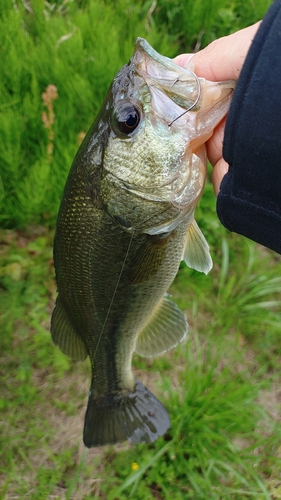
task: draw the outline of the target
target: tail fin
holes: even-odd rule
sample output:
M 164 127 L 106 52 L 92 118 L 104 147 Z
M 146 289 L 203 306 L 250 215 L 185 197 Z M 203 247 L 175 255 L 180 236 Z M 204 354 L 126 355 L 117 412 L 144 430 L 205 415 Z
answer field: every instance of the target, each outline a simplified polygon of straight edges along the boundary
M 88 407 L 86 412 L 84 428 L 84 444 L 89 447 L 111 444 L 128 440 L 135 443 L 149 443 L 154 441 L 168 430 L 170 426 L 170 422 L 168 414 L 163 405 L 156 398 L 141 382 L 137 380 L 134 392 L 122 394 L 120 396 L 112 395 L 107 397 L 96 399 L 89 397 Z

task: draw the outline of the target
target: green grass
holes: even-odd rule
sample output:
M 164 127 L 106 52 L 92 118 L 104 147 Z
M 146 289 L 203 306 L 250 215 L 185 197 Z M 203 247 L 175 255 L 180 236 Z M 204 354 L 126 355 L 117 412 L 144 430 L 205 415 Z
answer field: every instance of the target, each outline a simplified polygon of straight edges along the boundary
M 272 253 L 235 235 L 221 238 L 212 247 L 215 263 L 214 270 L 206 277 L 182 266 L 170 292 L 187 315 L 191 326 L 188 342 L 165 356 L 148 361 L 137 356 L 134 361 L 134 371 L 162 400 L 170 413 L 171 431 L 152 445 L 122 445 L 94 450 L 84 450 L 82 443 L 82 429 L 90 376 L 89 363 L 74 363 L 66 357 L 50 342 L 49 321 L 56 293 L 52 263 L 52 231 L 36 226 L 26 231 L 2 231 L 0 317 L 2 327 L 1 344 L 1 381 L 0 494 L 6 499 L 27 497 L 32 499 L 61 498 L 77 499 L 104 498 L 163 499 L 172 497 L 197 500 L 258 499 L 270 499 L 272 491 L 277 491 L 281 468 L 280 459 L 280 425 L 281 407 L 278 396 L 281 335 L 277 327 L 280 317 L 277 299 L 280 295 L 280 280 L 272 277 L 280 275 L 281 264 Z M 199 212 L 204 209 L 204 197 Z
M 191 344 L 187 345 L 185 360 L 186 366 L 177 377 L 177 387 L 173 386 L 169 377 L 165 377 L 162 383 L 166 396 L 166 404 L 171 416 L 172 433 L 149 448 L 140 445 L 126 453 L 131 463 L 137 462 L 140 467 L 138 471 L 126 477 L 124 473 L 124 457 L 120 454 L 115 460 L 115 469 L 124 480 L 119 487 L 107 489 L 110 499 L 131 497 L 135 499 L 155 498 L 154 490 L 158 492 L 160 498 L 178 498 L 199 499 L 208 498 L 217 499 L 258 497 L 270 498 L 260 477 L 260 471 L 266 468 L 262 451 L 258 457 L 252 452 L 259 446 L 262 450 L 266 441 L 259 423 L 262 418 L 266 423 L 266 417 L 262 409 L 257 405 L 256 400 L 260 387 L 257 382 L 254 387 L 247 372 L 233 370 L 228 365 L 221 369 L 217 368 L 226 352 L 220 347 L 216 357 L 208 347 L 204 353 L 196 334 L 193 349 Z M 274 439 L 271 435 L 271 443 L 278 449 L 278 433 Z
M 0 7 L 0 39 L 1 53 L 0 76 L 0 134 L 0 310 L 0 499 L 7 500 L 26 498 L 30 500 L 63 499 L 75 500 L 106 499 L 241 500 L 245 499 L 274 500 L 280 498 L 281 453 L 280 444 L 281 433 L 280 370 L 281 335 L 280 330 L 281 262 L 279 256 L 237 235 L 229 234 L 217 220 L 212 185 L 208 182 L 195 216 L 211 248 L 214 267 L 207 277 L 182 265 L 170 293 L 189 319 L 190 331 L 187 342 L 166 355 L 152 360 L 134 357 L 134 372 L 164 403 L 170 414 L 172 430 L 152 445 L 122 445 L 86 450 L 82 443 L 83 423 L 90 381 L 89 363 L 73 363 L 52 344 L 49 331 L 50 318 L 56 296 L 52 252 L 54 221 L 66 176 L 78 146 L 78 134 L 86 132 L 98 110 L 112 77 L 131 55 L 134 37 L 143 35 L 160 51 L 170 56 L 180 52 L 194 50 L 216 38 L 254 22 L 262 16 L 268 5 L 267 0 L 248 2 L 223 0 L 167 1 L 92 0 L 45 2 L 35 0 L 28 2 L 3 0 Z M 58 98 L 43 102 L 42 95 L 51 83 L 57 87 Z
M 63 3 L 44 4 L 41 0 L 35 0 L 30 3 L 14 2 L 14 8 L 5 6 L 5 1 L 0 8 L 0 34 L 1 56 L 0 79 L 1 83 L 0 110 L 1 114 L 0 129 L 1 138 L 0 153 L 1 172 L 0 181 L 0 223 L 8 227 L 21 226 L 33 222 L 53 223 L 67 174 L 79 144 L 79 134 L 86 132 L 95 118 L 112 78 L 132 54 L 133 42 L 137 36 L 147 36 L 151 43 L 164 52 L 169 51 L 168 37 L 152 28 L 147 32 L 145 25 L 145 14 L 140 7 L 131 5 L 125 0 L 117 3 L 94 0 L 87 2 L 87 8 L 82 10 L 69 0 Z M 50 85 L 55 85 L 59 97 L 51 103 L 54 114 L 54 123 L 44 126 L 42 114 L 46 109 L 41 96 Z M 47 154 L 51 142 L 53 154 Z
M 245 26 L 259 19 L 267 9 L 268 0 L 257 0 L 246 4 L 238 0 L 210 0 L 182 1 L 161 0 L 157 2 L 122 0 L 115 1 L 97 0 L 44 2 L 40 0 L 32 0 L 25 2 L 21 0 L 2 0 L 0 7 L 0 38 L 1 54 L 0 77 L 0 136 L 0 225 L 6 227 L 23 227 L 31 223 L 43 223 L 53 226 L 66 176 L 82 137 L 93 122 L 113 76 L 130 58 L 136 36 L 143 36 L 160 52 L 171 57 L 181 52 L 197 50 L 215 38 Z M 50 85 L 55 85 L 58 96 L 49 103 L 55 120 L 44 120 L 43 113 L 49 113 L 42 97 Z

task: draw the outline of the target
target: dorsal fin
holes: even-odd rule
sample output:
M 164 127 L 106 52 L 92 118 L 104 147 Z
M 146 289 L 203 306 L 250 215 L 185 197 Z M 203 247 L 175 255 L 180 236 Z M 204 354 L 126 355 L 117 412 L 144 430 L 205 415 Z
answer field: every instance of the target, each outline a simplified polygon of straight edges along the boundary
M 63 353 L 69 356 L 75 360 L 82 360 L 86 359 L 88 353 L 87 352 L 86 347 L 83 340 L 76 332 L 66 312 L 64 307 L 61 302 L 58 295 L 55 308 L 53 312 L 51 323 L 51 332 L 54 343 L 58 345 Z

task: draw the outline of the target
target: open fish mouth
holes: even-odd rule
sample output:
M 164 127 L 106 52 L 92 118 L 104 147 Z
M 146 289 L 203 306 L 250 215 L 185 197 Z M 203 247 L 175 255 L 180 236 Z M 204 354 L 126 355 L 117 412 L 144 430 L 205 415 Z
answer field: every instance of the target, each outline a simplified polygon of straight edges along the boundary
M 184 108 L 189 108 L 194 105 L 201 93 L 199 79 L 193 72 L 180 67 L 170 59 L 156 52 L 145 39 L 138 38 L 135 43 L 135 52 L 133 57 L 136 67 L 148 85 L 152 86 L 164 93 L 176 104 Z
M 155 94 L 158 94 L 158 100 L 161 99 L 159 92 L 165 94 L 178 108 L 174 107 L 169 125 L 171 125 L 186 112 L 191 110 L 196 111 L 214 104 L 217 101 L 227 100 L 233 91 L 235 84 L 232 80 L 221 82 L 211 82 L 197 76 L 191 69 L 187 69 L 179 66 L 167 57 L 156 52 L 144 38 L 138 38 L 135 43 L 135 51 L 131 60 L 135 65 L 138 72 L 144 79 L 148 85 L 154 89 Z M 167 102 L 165 99 L 166 117 L 167 119 Z

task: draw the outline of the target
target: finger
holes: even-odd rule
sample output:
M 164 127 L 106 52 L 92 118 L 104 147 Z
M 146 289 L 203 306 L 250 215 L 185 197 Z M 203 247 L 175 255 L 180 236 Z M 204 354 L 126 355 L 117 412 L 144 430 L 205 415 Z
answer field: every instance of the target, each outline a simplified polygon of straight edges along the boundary
M 249 27 L 227 36 L 217 39 L 205 48 L 193 55 L 192 62 L 194 65 L 194 70 L 198 76 L 204 77 L 209 80 L 214 81 L 218 81 L 238 78 L 246 56 L 260 23 L 259 22 Z M 175 58 L 175 62 L 179 65 L 184 66 L 191 60 L 191 54 L 183 54 Z
M 206 144 L 207 148 L 207 155 L 210 162 L 213 166 L 217 163 L 222 156 L 223 141 L 225 128 L 226 118 L 226 116 L 218 125 L 214 130 L 212 137 L 208 140 Z
M 212 179 L 214 191 L 216 196 L 217 196 L 220 190 L 220 185 L 222 180 L 224 176 L 228 171 L 229 166 L 228 165 L 223 158 L 220 158 L 214 167 L 212 174 Z

